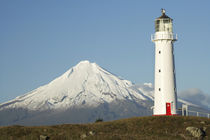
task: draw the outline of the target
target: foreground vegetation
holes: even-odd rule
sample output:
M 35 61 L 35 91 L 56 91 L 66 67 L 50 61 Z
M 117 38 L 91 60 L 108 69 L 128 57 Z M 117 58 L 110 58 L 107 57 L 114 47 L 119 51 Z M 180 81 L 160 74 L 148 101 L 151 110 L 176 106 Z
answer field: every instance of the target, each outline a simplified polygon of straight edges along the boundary
M 116 140 L 122 140 L 157 139 L 193 139 L 189 132 L 185 131 L 187 127 L 191 126 L 199 128 L 205 128 L 206 135 L 203 139 L 210 139 L 210 119 L 206 118 L 194 117 L 170 116 L 151 116 L 149 117 L 139 117 L 119 120 L 107 122 L 100 122 L 88 124 L 67 124 L 51 126 L 40 126 L 32 127 L 20 126 L 12 126 L 0 127 L 0 140 L 19 140 L 17 139 L 26 140 L 37 140 L 41 137 L 47 136 L 51 140 L 75 140 L 79 139 L 94 140 L 107 140 L 111 139 Z

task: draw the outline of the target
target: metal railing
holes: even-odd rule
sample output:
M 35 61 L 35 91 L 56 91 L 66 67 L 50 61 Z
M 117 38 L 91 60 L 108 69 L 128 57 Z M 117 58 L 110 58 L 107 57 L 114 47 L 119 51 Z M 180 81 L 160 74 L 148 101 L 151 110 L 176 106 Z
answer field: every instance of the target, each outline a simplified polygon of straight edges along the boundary
M 201 117 L 205 117 L 210 118 L 210 114 L 208 113 L 200 112 L 192 111 L 188 110 L 189 117 L 190 116 L 194 116 Z
M 178 114 L 182 115 L 183 116 L 190 116 L 205 117 L 210 118 L 210 113 L 205 112 L 201 112 L 197 111 L 188 110 L 188 106 L 186 105 L 182 105 L 182 108 L 181 108 L 177 110 Z

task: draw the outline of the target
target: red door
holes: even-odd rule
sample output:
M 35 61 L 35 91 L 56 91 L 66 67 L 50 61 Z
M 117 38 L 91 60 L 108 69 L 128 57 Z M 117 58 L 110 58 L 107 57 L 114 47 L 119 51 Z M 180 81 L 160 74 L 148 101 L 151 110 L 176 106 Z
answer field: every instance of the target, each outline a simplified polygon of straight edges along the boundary
M 171 103 L 166 103 L 166 115 L 171 115 Z

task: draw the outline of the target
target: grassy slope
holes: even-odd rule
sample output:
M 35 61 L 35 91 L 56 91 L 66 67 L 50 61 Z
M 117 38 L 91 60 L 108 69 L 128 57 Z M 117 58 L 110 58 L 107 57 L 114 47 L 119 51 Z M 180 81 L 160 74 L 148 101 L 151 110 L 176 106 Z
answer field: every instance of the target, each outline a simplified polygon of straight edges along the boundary
M 25 140 L 31 139 L 38 140 L 40 135 L 46 135 L 50 137 L 50 140 L 59 139 L 65 140 L 66 139 L 81 139 L 81 135 L 86 134 L 87 137 L 85 139 L 93 140 L 95 139 L 104 140 L 115 139 L 113 140 L 122 139 L 128 140 L 143 139 L 179 139 L 190 138 L 190 134 L 185 130 L 187 126 L 192 126 L 200 128 L 205 126 L 207 127 L 205 139 L 210 139 L 210 119 L 205 118 L 193 117 L 188 117 L 174 116 L 170 117 L 164 116 L 156 116 L 154 117 L 139 117 L 114 121 L 97 123 L 87 124 L 79 124 L 75 125 L 68 124 L 52 126 L 27 127 L 21 126 L 14 126 L 0 127 L 0 140 L 13 139 L 17 140 L 18 139 L 27 139 Z M 95 134 L 93 135 L 89 134 L 90 130 Z M 204 121 L 204 123 L 200 122 Z

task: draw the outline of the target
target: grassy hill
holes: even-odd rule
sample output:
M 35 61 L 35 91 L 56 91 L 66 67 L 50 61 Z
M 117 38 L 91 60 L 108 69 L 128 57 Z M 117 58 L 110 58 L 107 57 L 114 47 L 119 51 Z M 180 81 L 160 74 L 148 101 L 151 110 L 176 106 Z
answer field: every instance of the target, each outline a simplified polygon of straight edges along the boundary
M 170 116 L 151 116 L 149 117 L 139 117 L 119 120 L 107 122 L 102 122 L 86 124 L 67 124 L 51 126 L 38 126 L 34 127 L 18 126 L 12 126 L 0 127 L 0 140 L 19 140 L 17 139 L 26 140 L 37 140 L 41 137 L 39 135 L 48 136 L 50 140 L 75 140 L 79 139 L 94 140 L 107 140 L 111 139 L 116 140 L 124 140 L 159 139 L 192 139 L 191 134 L 185 129 L 190 126 L 201 128 L 206 127 L 206 135 L 203 139 L 210 139 L 210 119 L 206 118 L 194 117 Z

